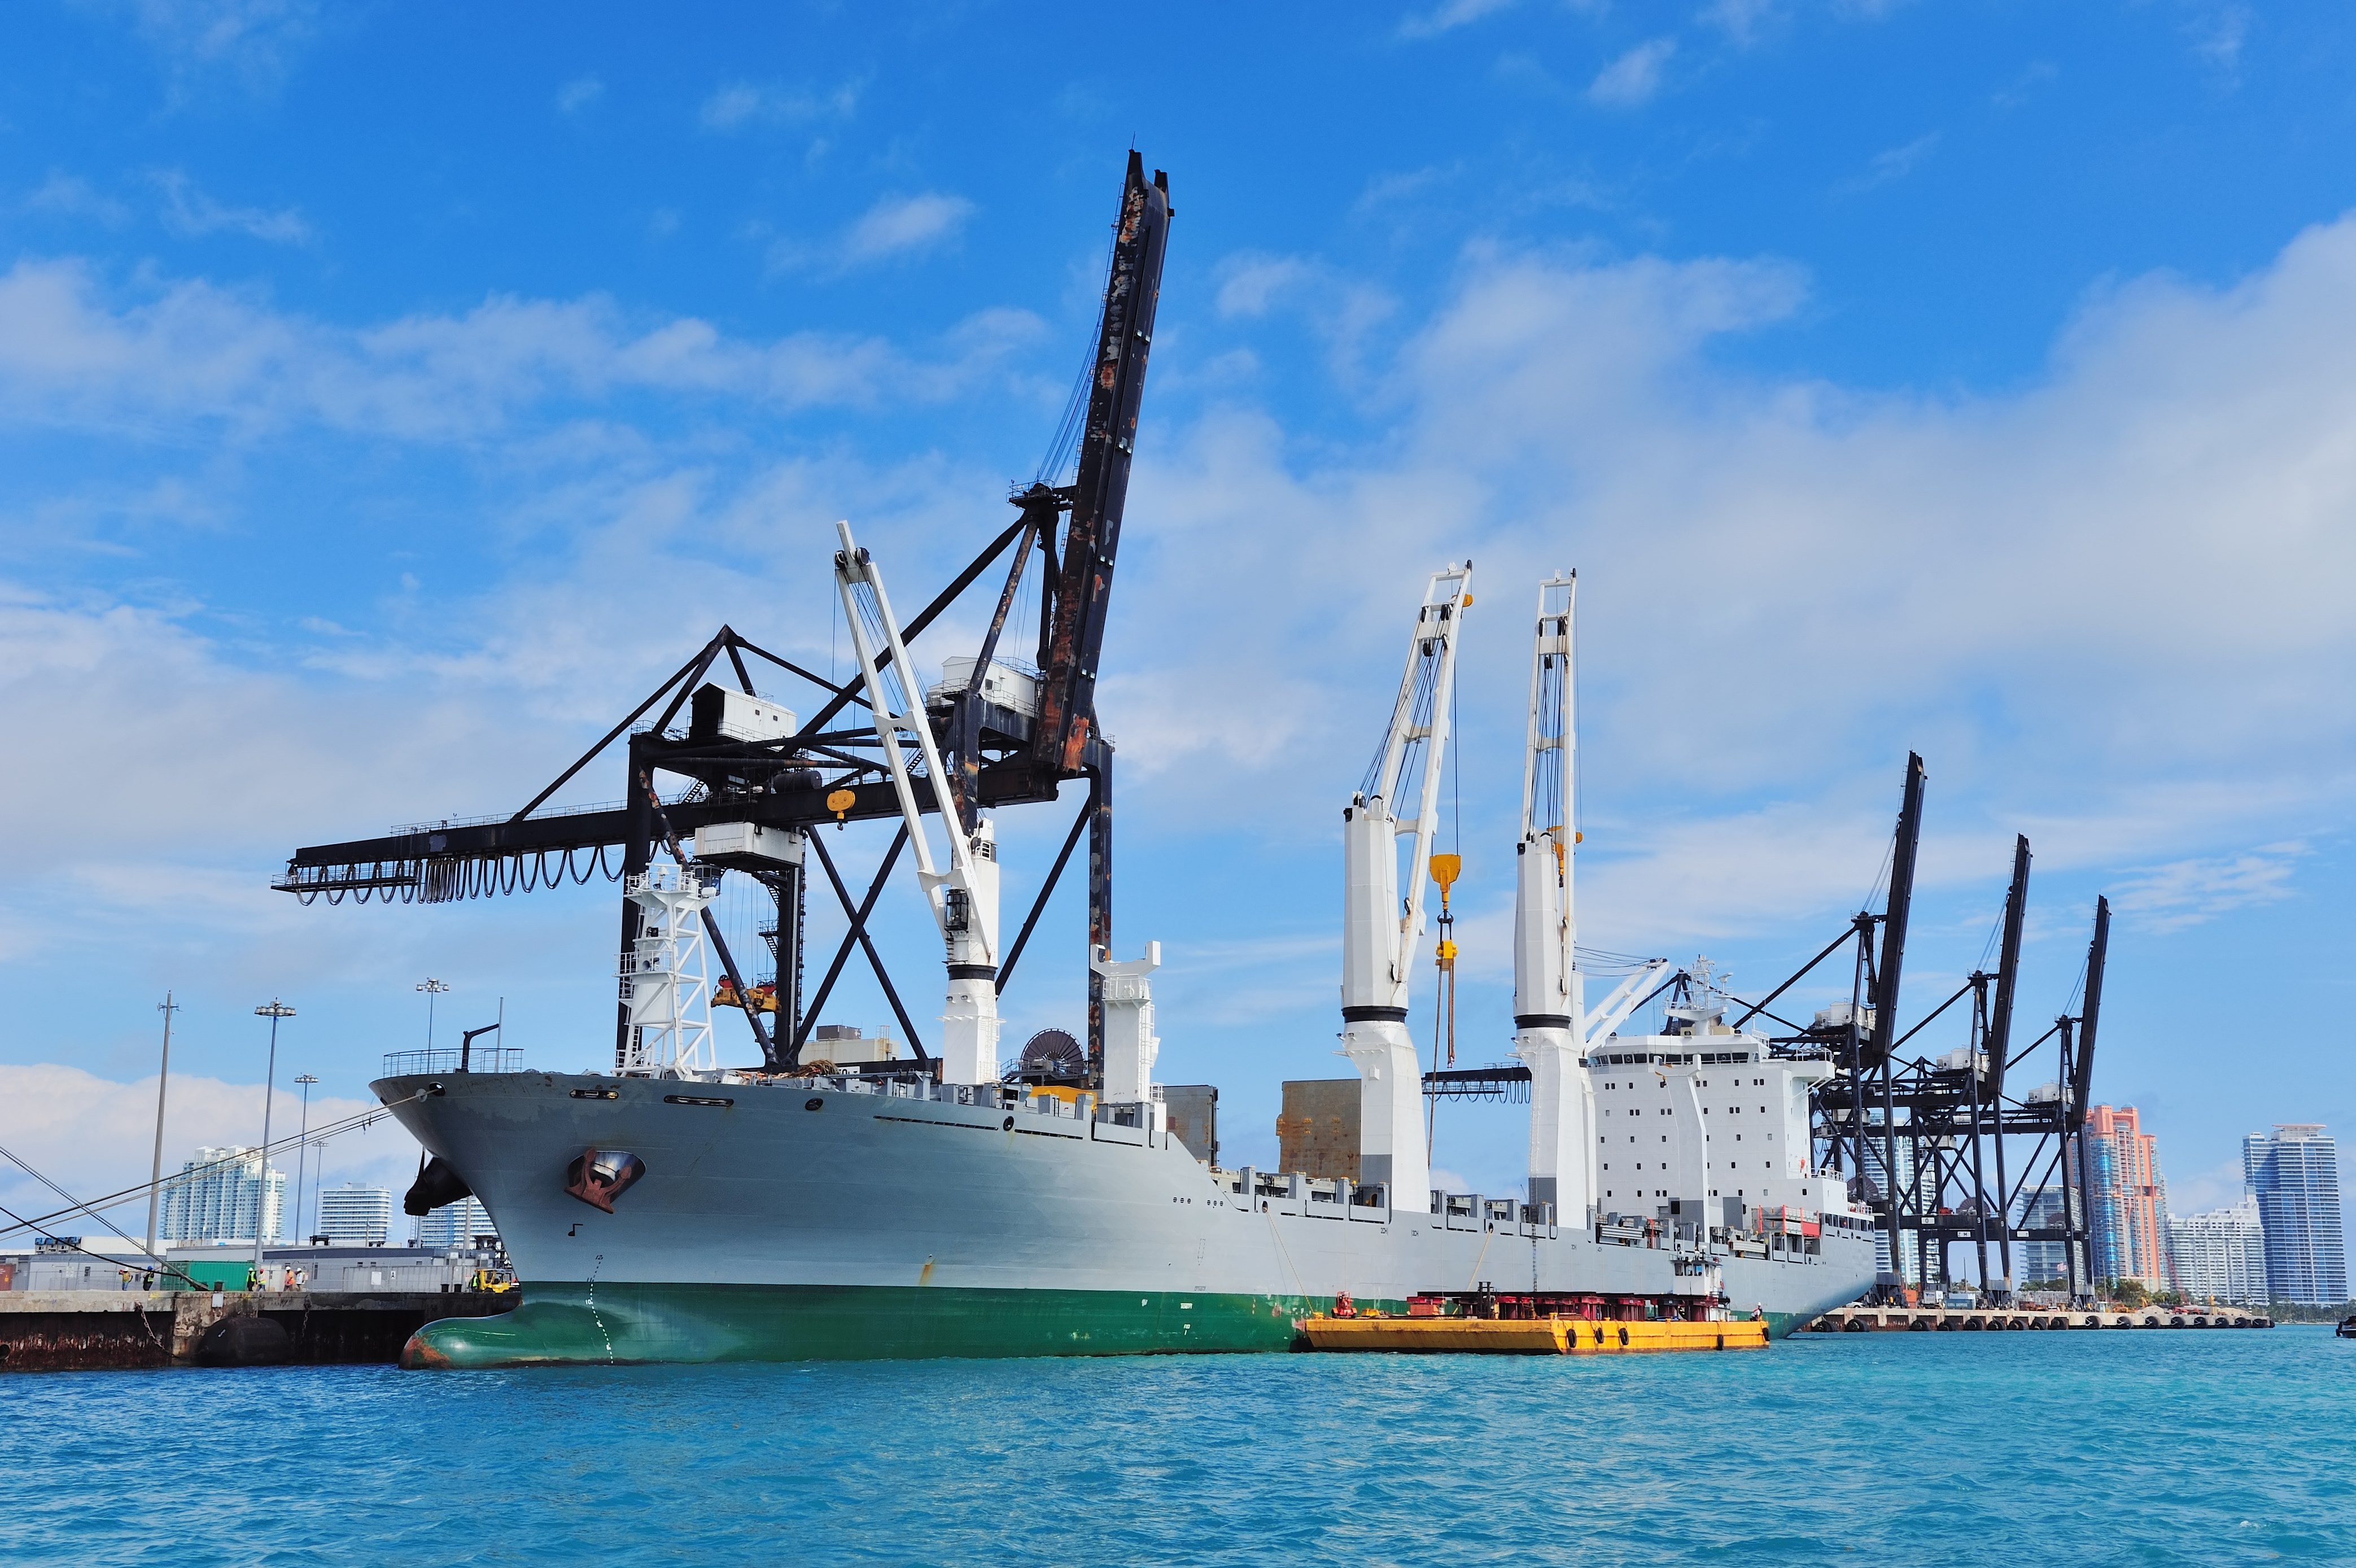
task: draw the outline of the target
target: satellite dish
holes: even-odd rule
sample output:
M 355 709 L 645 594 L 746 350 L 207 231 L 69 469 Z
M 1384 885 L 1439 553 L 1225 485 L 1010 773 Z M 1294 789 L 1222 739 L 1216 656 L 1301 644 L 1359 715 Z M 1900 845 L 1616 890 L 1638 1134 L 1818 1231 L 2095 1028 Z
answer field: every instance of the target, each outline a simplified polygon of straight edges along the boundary
M 1025 1079 L 1055 1080 L 1077 1080 L 1086 1077 L 1086 1050 L 1075 1036 L 1064 1030 L 1051 1028 L 1035 1033 L 1023 1047 L 1018 1069 Z

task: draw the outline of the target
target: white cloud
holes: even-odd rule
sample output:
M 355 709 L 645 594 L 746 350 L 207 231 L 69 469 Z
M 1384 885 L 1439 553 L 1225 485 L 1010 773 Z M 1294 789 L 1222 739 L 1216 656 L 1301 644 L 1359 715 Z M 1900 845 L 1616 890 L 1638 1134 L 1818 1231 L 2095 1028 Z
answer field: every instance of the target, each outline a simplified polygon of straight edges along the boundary
M 1411 14 L 1401 20 L 1398 31 L 1401 38 L 1420 38 L 1437 36 L 1511 7 L 1516 0 L 1446 0 L 1429 12 Z
M 2139 917 L 2142 923 L 2158 931 L 2173 931 L 2205 922 L 2233 909 L 2288 897 L 2297 860 L 2309 853 L 2305 843 L 2283 843 L 2229 856 L 2184 859 L 2133 871 L 2121 884 L 2112 901 L 2122 914 Z
M 1224 259 L 1214 270 L 1219 285 L 1215 299 L 1218 315 L 1228 319 L 1255 319 L 1280 310 L 1296 310 L 1325 344 L 1336 374 L 1346 382 L 1361 379 L 1363 357 L 1376 332 L 1394 317 L 1398 302 L 1378 286 L 1351 277 L 1318 259 L 1247 252 Z
M 2332 672 L 2355 666 L 2356 397 L 2340 371 L 2356 348 L 2356 220 L 2310 230 L 2264 271 L 2222 290 L 2148 278 L 2090 298 L 2039 382 L 1993 396 L 1862 393 L 1713 369 L 1714 345 L 1787 318 L 1805 298 L 1805 278 L 1778 263 L 1474 256 L 1445 305 L 1344 391 L 1388 414 L 1379 436 L 1337 450 L 1238 407 L 1141 446 L 1124 609 L 1104 689 L 1140 811 L 1207 823 L 1207 807 L 1178 780 L 1212 776 L 1246 793 L 1271 841 L 1322 840 L 1344 764 L 1305 777 L 1293 759 L 1357 752 L 1398 671 L 1392 635 L 1429 567 L 1469 553 L 1486 588 L 1462 675 L 1468 789 L 1519 744 L 1519 585 L 1562 563 L 1582 570 L 1593 899 L 1657 945 L 1773 928 L 1803 910 L 1855 906 L 1887 839 L 1899 766 L 1911 745 L 1931 760 L 1933 814 L 1925 886 L 1999 875 L 2015 822 L 2032 833 L 2043 866 L 2128 867 L 2205 856 L 2348 807 L 2356 769 L 2356 694 Z M 1253 258 L 1226 274 L 1219 304 L 1239 320 L 1279 306 L 1312 261 Z M 2205 897 L 2264 897 L 2282 871 L 2227 858 Z M 2201 884 L 2188 870 L 2129 886 L 2158 907 Z M 1228 614 L 1237 582 L 1286 615 Z
M 759 125 L 793 125 L 826 120 L 849 120 L 855 113 L 864 82 L 853 80 L 824 91 L 739 81 L 721 86 L 706 99 L 699 113 L 705 129 L 726 132 Z
M 1940 133 L 1933 132 L 1875 155 L 1863 171 L 1834 188 L 1838 194 L 1858 194 L 1898 180 L 1909 174 L 1935 150 L 1941 139 Z
M 2025 103 L 2058 78 L 2058 68 L 2049 60 L 2034 60 L 2025 67 L 2013 81 L 1992 95 L 1991 103 L 1999 110 L 2009 111 Z
M 1448 178 L 1454 171 L 1432 166 L 1371 177 L 1352 209 L 1353 213 L 1362 215 L 1409 198 Z
M 112 229 L 128 223 L 133 214 L 127 204 L 102 194 L 84 180 L 53 168 L 43 184 L 23 199 L 23 210 L 91 219 Z
M 698 318 L 635 323 L 602 296 L 563 302 L 496 296 L 462 316 L 420 315 L 355 331 L 275 311 L 252 296 L 196 281 L 154 286 L 134 303 L 112 300 L 80 263 L 24 261 L 0 278 L 0 414 L 35 423 L 105 424 L 134 417 L 176 416 L 252 431 L 305 422 L 402 438 L 470 441 L 504 427 L 511 415 L 551 401 L 599 400 L 635 390 L 723 398 L 775 408 L 871 404 L 886 396 L 934 402 L 968 388 L 1040 328 L 1026 312 L 982 311 L 953 329 L 926 359 L 880 339 L 801 332 L 762 343 L 730 338 Z
M 559 89 L 554 100 L 555 108 L 562 114 L 571 115 L 588 108 L 601 99 L 606 90 L 601 79 L 592 73 L 569 81 Z
M 2190 27 L 2195 55 L 2227 84 L 2237 82 L 2242 56 L 2255 19 L 2249 6 L 2237 3 L 2217 4 L 2211 0 L 2196 5 Z
M 1780 19 L 1775 0 L 1713 0 L 1699 15 L 1699 20 L 1721 30 L 1737 48 L 1748 48 L 1757 42 L 1767 26 Z
M 2245 1177 L 2239 1156 L 2202 1169 L 2190 1172 L 2162 1168 L 2167 1183 L 2168 1211 L 2174 1216 L 2189 1216 L 2238 1204 L 2244 1196 Z
M 1591 102 L 1609 108 L 1634 108 L 1650 101 L 1660 90 L 1664 70 L 1676 49 L 1676 39 L 1663 36 L 1634 47 L 1604 67 L 1588 86 L 1587 96 Z
M 775 273 L 802 272 L 830 278 L 897 259 L 917 256 L 953 243 L 976 209 L 972 202 L 958 196 L 927 192 L 910 196 L 887 196 L 877 199 L 864 213 L 830 239 L 816 242 L 789 238 L 774 241 L 767 249 L 766 264 Z
M 1226 259 L 1218 269 L 1220 283 L 1215 302 L 1220 316 L 1231 318 L 1264 317 L 1279 295 L 1323 274 L 1324 270 L 1302 257 L 1275 256 L 1247 252 Z
M 904 198 L 884 197 L 848 229 L 839 256 L 844 267 L 852 267 L 894 256 L 926 252 L 954 239 L 974 210 L 973 203 L 961 197 L 927 192 Z
M 184 237 L 198 237 L 223 231 L 238 231 L 271 243 L 305 244 L 314 237 L 310 226 L 294 209 L 275 210 L 223 205 L 196 188 L 183 171 L 160 169 L 151 176 L 166 199 L 160 217 L 166 230 Z
M 166 69 L 175 99 L 194 96 L 215 81 L 228 81 L 247 91 L 262 95 L 275 91 L 319 32 L 323 8 L 314 0 L 129 0 L 115 8 L 128 11 L 135 32 L 157 55 Z

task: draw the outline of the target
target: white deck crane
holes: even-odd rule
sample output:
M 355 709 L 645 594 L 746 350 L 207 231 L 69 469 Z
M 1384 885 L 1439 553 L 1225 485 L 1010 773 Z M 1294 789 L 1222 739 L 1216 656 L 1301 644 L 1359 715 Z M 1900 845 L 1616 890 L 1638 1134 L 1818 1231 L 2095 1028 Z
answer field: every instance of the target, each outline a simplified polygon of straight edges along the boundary
M 1627 977 L 1591 1015 L 1586 1008 L 1583 974 L 1578 965 L 1575 894 L 1576 849 L 1583 838 L 1575 822 L 1577 753 L 1574 671 L 1576 572 L 1550 577 L 1539 588 L 1534 638 L 1517 869 L 1515 946 L 1516 1054 L 1531 1070 L 1529 1202 L 1552 1204 L 1561 1224 L 1587 1224 L 1597 1195 L 1596 1121 L 1592 1081 L 1584 1062 L 1589 1047 L 1610 1036 L 1670 968 L 1665 961 L 1653 960 Z
M 941 1059 L 944 1083 L 980 1084 L 997 1080 L 999 887 L 993 823 L 984 817 L 969 837 L 960 831 L 960 819 L 915 675 L 879 570 L 866 551 L 857 546 L 848 521 L 840 521 L 835 575 L 879 739 L 903 814 L 921 889 L 945 942 L 948 976 Z M 946 870 L 934 856 L 907 753 L 912 745 L 923 761 L 923 780 L 949 840 Z
M 1470 596 L 1470 561 L 1433 573 L 1417 613 L 1401 683 L 1380 753 L 1365 784 L 1344 812 L 1345 890 L 1342 1050 L 1362 1075 L 1360 1181 L 1388 1186 L 1393 1210 L 1421 1213 L 1429 1203 L 1429 1162 L 1420 1066 L 1406 1021 L 1414 950 L 1424 928 L 1425 870 L 1437 824 L 1439 794 L 1449 730 L 1458 634 Z M 1412 817 L 1398 815 L 1398 798 L 1420 766 L 1419 798 Z M 1408 892 L 1401 897 L 1399 843 L 1411 839 L 1407 863 Z

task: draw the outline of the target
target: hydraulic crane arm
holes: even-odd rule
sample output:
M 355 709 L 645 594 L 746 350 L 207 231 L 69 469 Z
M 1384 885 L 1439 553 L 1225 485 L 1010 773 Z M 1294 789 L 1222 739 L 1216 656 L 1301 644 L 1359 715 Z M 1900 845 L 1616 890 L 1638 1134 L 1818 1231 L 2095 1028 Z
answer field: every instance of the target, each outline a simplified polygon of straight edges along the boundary
M 1655 985 L 1666 976 L 1673 966 L 1667 960 L 1655 959 L 1626 977 L 1617 988 L 1588 1014 L 1583 1025 L 1582 1046 L 1592 1047 L 1607 1037 L 1650 998 Z
M 1375 769 L 1344 813 L 1349 867 L 1345 914 L 1344 1017 L 1405 1015 L 1411 948 L 1424 928 L 1425 869 L 1438 822 L 1438 801 L 1448 740 L 1459 628 L 1470 596 L 1470 562 L 1432 574 L 1416 617 L 1403 675 Z M 1398 798 L 1415 771 L 1421 772 L 1414 815 L 1401 818 Z M 1398 838 L 1410 839 L 1404 897 L 1398 888 Z
M 948 980 L 942 1056 L 944 1082 L 978 1084 L 996 1079 L 999 883 L 992 823 L 981 819 L 969 830 L 956 805 L 956 794 L 890 604 L 880 570 L 843 521 L 837 525 L 841 547 L 835 557 L 835 576 L 891 783 L 897 796 L 921 890 L 945 943 Z M 922 786 L 948 831 L 947 864 L 935 861 L 909 753 L 913 747 L 923 766 Z
M 1412 951 L 1422 929 L 1425 872 L 1437 823 L 1438 797 L 1449 734 L 1458 633 L 1470 598 L 1470 562 L 1433 574 L 1417 613 L 1402 681 L 1376 764 L 1344 814 L 1345 879 L 1342 1049 L 1361 1073 L 1361 1180 L 1391 1187 L 1393 1205 L 1420 1214 L 1429 1190 L 1429 1158 L 1421 1077 L 1406 1023 Z M 1398 801 L 1419 769 L 1420 784 L 1413 817 L 1398 816 Z M 1410 841 L 1406 871 L 1410 888 L 1401 898 L 1399 839 Z
M 880 570 L 867 551 L 857 545 L 848 521 L 836 524 L 841 547 L 835 556 L 836 580 L 892 787 L 898 799 L 919 884 L 937 923 L 946 928 L 948 890 L 968 886 L 974 855 L 948 795 L 947 777 L 933 729 L 922 709 L 919 685 L 894 618 Z M 927 806 L 940 814 L 948 827 L 947 869 L 936 862 L 923 814 Z M 918 776 L 907 755 L 914 748 L 922 766 L 921 783 L 930 800 L 919 804 Z M 982 945 L 986 955 L 979 961 L 994 963 L 994 930 Z

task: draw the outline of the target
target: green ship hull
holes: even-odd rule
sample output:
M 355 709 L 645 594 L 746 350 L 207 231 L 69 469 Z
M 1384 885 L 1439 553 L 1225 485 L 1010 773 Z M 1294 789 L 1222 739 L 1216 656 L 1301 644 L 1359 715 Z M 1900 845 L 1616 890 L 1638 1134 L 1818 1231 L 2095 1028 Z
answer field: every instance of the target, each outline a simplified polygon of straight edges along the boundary
M 1015 1289 L 630 1283 L 528 1285 L 522 1305 L 498 1317 L 439 1319 L 420 1328 L 402 1353 L 403 1367 L 462 1369 L 543 1364 L 1023 1357 L 1277 1351 L 1294 1347 L 1296 1320 L 1332 1305 L 1296 1296 Z M 1367 1304 L 1403 1312 L 1405 1304 Z
M 523 1305 L 500 1317 L 444 1319 L 425 1325 L 408 1341 L 401 1361 L 407 1368 L 460 1369 L 537 1365 L 1271 1352 L 1304 1348 L 1296 1321 L 1333 1304 L 1299 1296 L 946 1288 L 617 1284 L 529 1287 Z M 1794 1314 L 1769 1314 L 1771 1335 L 1781 1338 L 1800 1325 Z M 1365 1302 L 1364 1308 L 1404 1314 L 1404 1302 Z

